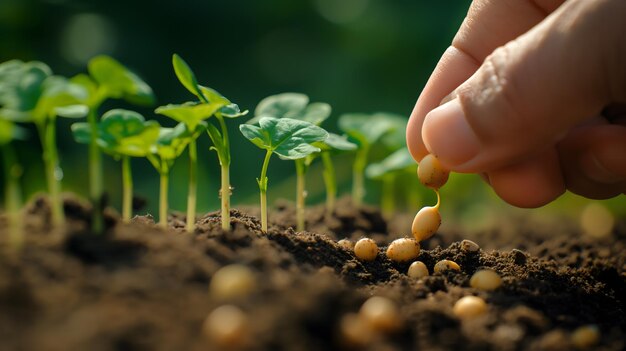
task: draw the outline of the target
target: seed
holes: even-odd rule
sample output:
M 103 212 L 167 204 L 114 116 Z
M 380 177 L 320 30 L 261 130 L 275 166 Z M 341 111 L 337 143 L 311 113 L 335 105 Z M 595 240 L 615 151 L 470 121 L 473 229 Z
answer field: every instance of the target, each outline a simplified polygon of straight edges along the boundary
M 420 279 L 429 275 L 429 273 L 427 267 L 423 262 L 419 261 L 415 261 L 409 266 L 408 273 L 407 273 L 409 277 L 414 278 Z
M 350 240 L 346 238 L 345 238 L 343 239 L 342 239 L 337 242 L 338 246 L 339 246 L 349 251 L 352 251 L 354 248 L 354 243 Z
M 478 244 L 470 240 L 469 240 L 466 239 L 461 241 L 461 250 L 465 252 L 475 252 L 479 251 L 480 248 Z
M 398 329 L 401 326 L 400 313 L 394 302 L 387 298 L 378 296 L 375 296 L 368 299 L 361 307 L 359 315 L 367 324 L 373 330 L 381 332 L 391 332 Z
M 388 247 L 386 253 L 387 256 L 390 260 L 398 262 L 404 262 L 412 260 L 418 257 L 420 250 L 420 246 L 418 242 L 412 239 L 406 238 L 401 238 L 393 241 Z
M 456 316 L 461 319 L 470 318 L 476 317 L 486 312 L 487 306 L 485 302 L 482 298 L 475 296 L 465 296 L 458 300 L 453 307 L 453 311 Z
M 343 342 L 348 346 L 356 347 L 357 346 L 364 346 L 369 344 L 373 336 L 372 331 L 367 323 L 358 315 L 354 313 L 348 313 L 342 317 L 340 324 L 340 330 Z
M 419 163 L 418 167 L 417 172 L 418 177 L 421 183 L 428 187 L 435 189 L 441 188 L 447 181 L 449 176 L 449 172 L 444 169 L 438 159 L 434 155 L 430 154 L 422 159 Z
M 378 247 L 374 240 L 367 238 L 362 238 L 355 244 L 354 248 L 354 252 L 357 258 L 362 261 L 371 261 L 375 259 L 378 253 Z
M 441 223 L 441 216 L 439 212 L 437 207 L 430 207 L 428 206 L 421 209 L 416 215 L 412 224 L 412 233 L 416 240 L 421 241 L 425 240 L 431 237 L 438 229 Z
M 598 343 L 600 336 L 600 331 L 596 325 L 586 325 L 578 328 L 573 331 L 570 338 L 572 343 L 576 348 L 581 350 L 590 348 L 592 346 Z
M 450 260 L 445 260 L 445 259 L 436 263 L 433 269 L 434 273 L 441 273 L 445 271 L 450 269 L 454 270 L 459 271 L 461 270 L 460 266 L 455 262 Z
M 213 275 L 209 290 L 211 295 L 216 298 L 224 300 L 241 298 L 249 295 L 256 287 L 256 280 L 253 272 L 247 266 L 239 264 L 232 264 L 221 268 Z
M 211 312 L 204 322 L 203 327 L 203 332 L 209 339 L 223 347 L 230 348 L 237 348 L 241 347 L 247 343 L 249 339 L 249 325 L 248 316 L 236 306 L 230 305 L 224 305 L 217 308 Z
M 470 286 L 477 289 L 487 291 L 495 290 L 502 284 L 502 280 L 500 276 L 495 271 L 487 269 L 475 271 L 470 280 Z

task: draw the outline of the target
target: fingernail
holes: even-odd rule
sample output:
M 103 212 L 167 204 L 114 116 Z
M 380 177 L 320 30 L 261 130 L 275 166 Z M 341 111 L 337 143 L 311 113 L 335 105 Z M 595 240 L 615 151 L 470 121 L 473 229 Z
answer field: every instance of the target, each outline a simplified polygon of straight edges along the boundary
M 597 182 L 605 184 L 612 184 L 620 182 L 624 180 L 620 177 L 614 174 L 610 171 L 605 168 L 595 155 L 591 152 L 586 152 L 581 158 L 581 167 L 583 172 L 591 179 Z
M 449 167 L 459 166 L 466 163 L 474 158 L 478 153 L 480 149 L 480 145 L 479 140 L 468 123 L 458 98 L 444 104 L 428 113 L 425 118 L 422 129 L 422 138 L 427 148 L 432 154 L 436 155 L 443 164 Z

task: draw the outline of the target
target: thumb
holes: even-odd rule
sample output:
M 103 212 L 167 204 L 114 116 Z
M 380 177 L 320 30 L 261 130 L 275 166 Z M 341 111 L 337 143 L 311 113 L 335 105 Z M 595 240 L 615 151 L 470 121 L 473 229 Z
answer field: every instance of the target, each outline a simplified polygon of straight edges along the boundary
M 614 0 L 587 1 L 573 0 L 566 3 L 530 31 L 494 51 L 474 74 L 455 91 L 456 98 L 431 111 L 426 117 L 422 129 L 422 137 L 428 150 L 437 156 L 445 167 L 460 172 L 484 172 L 517 162 L 555 143 L 573 127 L 585 119 L 598 114 L 603 107 L 614 101 L 626 100 L 626 63 L 626 41 L 619 37 L 625 32 L 626 1 Z

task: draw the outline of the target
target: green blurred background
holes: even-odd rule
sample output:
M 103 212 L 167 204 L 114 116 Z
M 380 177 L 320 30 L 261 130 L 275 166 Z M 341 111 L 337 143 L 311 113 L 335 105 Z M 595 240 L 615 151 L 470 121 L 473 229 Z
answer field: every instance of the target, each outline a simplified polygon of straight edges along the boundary
M 216 89 L 245 109 L 253 110 L 259 100 L 268 95 L 289 91 L 306 93 L 315 101 L 329 102 L 333 107 L 333 118 L 324 126 L 335 132 L 336 118 L 344 112 L 388 111 L 408 116 L 431 71 L 461 23 L 469 5 L 469 0 L 426 1 L 404 0 L 297 0 L 233 1 L 196 0 L 165 1 L 129 0 L 0 0 L 0 61 L 11 59 L 40 60 L 49 64 L 55 73 L 70 76 L 86 71 L 86 62 L 96 54 L 109 54 L 131 68 L 153 87 L 160 105 L 191 100 L 191 96 L 178 82 L 171 67 L 171 53 L 179 53 L 194 69 L 200 82 Z M 454 175 L 442 192 L 444 216 L 467 226 L 488 223 L 500 211 L 527 213 L 504 204 L 475 175 Z M 233 149 L 232 179 L 234 204 L 256 204 L 258 196 L 256 179 L 264 154 L 241 136 L 234 121 L 230 121 Z M 59 119 L 59 145 L 64 173 L 64 189 L 83 194 L 87 191 L 86 147 L 73 142 L 69 132 L 70 120 Z M 208 137 L 203 137 L 200 146 L 199 212 L 218 209 L 219 168 L 215 154 L 209 151 Z M 45 189 L 38 141 L 34 134 L 29 143 L 20 143 L 19 149 L 25 166 L 24 185 L 28 195 Z M 270 200 L 295 197 L 294 163 L 281 161 L 276 156 L 270 164 Z M 158 192 L 158 173 L 144 160 L 134 160 L 135 192 L 149 201 L 145 212 L 156 213 Z M 541 209 L 533 210 L 533 214 L 578 216 L 591 201 L 567 194 L 558 201 Z M 184 154 L 173 169 L 170 208 L 184 211 L 187 184 L 186 159 Z M 106 159 L 106 186 L 113 205 L 119 205 L 121 182 L 119 163 Z M 318 164 L 309 173 L 309 203 L 321 202 L 325 196 Z M 351 159 L 349 155 L 336 158 L 341 192 L 349 192 Z M 100 112 L 115 107 L 130 107 L 168 126 L 175 123 L 144 109 L 127 106 L 122 101 L 109 101 Z M 615 215 L 625 216 L 626 206 L 622 197 L 601 203 Z M 377 204 L 380 184 L 369 181 L 366 201 Z M 408 179 L 398 190 L 398 205 L 401 209 L 406 202 L 402 197 L 406 186 L 421 187 L 416 179 Z M 422 201 L 410 210 L 434 201 L 432 193 L 424 189 L 420 191 Z

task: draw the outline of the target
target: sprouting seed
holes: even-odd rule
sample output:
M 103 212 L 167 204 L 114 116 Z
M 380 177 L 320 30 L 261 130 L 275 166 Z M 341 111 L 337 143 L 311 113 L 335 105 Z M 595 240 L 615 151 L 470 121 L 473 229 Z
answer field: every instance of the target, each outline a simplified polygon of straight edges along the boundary
M 418 167 L 417 172 L 418 177 L 421 183 L 428 187 L 432 188 L 436 190 L 442 187 L 447 181 L 449 176 L 449 172 L 443 168 L 441 164 L 437 158 L 433 155 L 429 154 L 422 159 L 419 163 Z
M 386 255 L 390 260 L 398 262 L 404 262 L 412 260 L 418 257 L 420 250 L 420 246 L 418 242 L 413 239 L 405 238 L 401 238 L 393 241 L 388 247 L 386 251 Z
M 407 275 L 412 278 L 420 279 L 429 275 L 428 269 L 427 267 L 423 262 L 419 261 L 415 261 L 410 265 L 408 270 Z
M 582 350 L 587 349 L 597 344 L 600 338 L 600 331 L 596 325 L 586 325 L 578 328 L 573 331 L 570 337 L 572 343 L 577 349 Z
M 428 239 L 437 231 L 441 223 L 441 216 L 439 212 L 440 198 L 439 192 L 436 189 L 437 199 L 437 203 L 434 207 L 427 206 L 422 208 L 416 215 L 412 224 L 412 233 L 416 240 L 421 241 Z
M 479 316 L 483 314 L 487 311 L 487 305 L 485 301 L 481 298 L 476 296 L 465 296 L 458 300 L 455 304 L 453 308 L 454 313 L 457 317 L 462 319 L 471 318 Z
M 375 296 L 368 299 L 362 306 L 360 310 L 359 315 L 370 327 L 373 330 L 386 333 L 387 332 L 392 332 L 398 329 L 401 325 L 401 318 L 399 309 L 393 301 L 387 298 L 379 296 Z
M 348 313 L 342 317 L 340 324 L 340 332 L 343 344 L 349 347 L 360 347 L 368 345 L 370 343 L 373 336 L 372 331 L 370 327 L 365 320 L 355 313 Z
M 213 275 L 210 286 L 210 292 L 213 297 L 223 300 L 235 299 L 247 296 L 256 288 L 256 280 L 254 274 L 251 269 L 244 265 L 238 264 L 232 264 L 221 268 Z
M 492 270 L 488 269 L 483 269 L 475 272 L 472 276 L 470 280 L 470 286 L 477 289 L 487 291 L 491 291 L 496 289 L 502 284 L 502 280 L 498 273 Z
M 240 348 L 247 344 L 249 340 L 249 331 L 250 325 L 248 317 L 242 310 L 235 306 L 231 305 L 223 305 L 212 311 L 205 320 L 203 326 L 203 332 L 210 340 L 219 345 L 226 348 Z
M 434 273 L 441 273 L 447 270 L 453 270 L 460 271 L 461 269 L 459 265 L 456 262 L 449 260 L 444 259 L 436 263 L 433 269 Z
M 354 248 L 354 252 L 357 258 L 362 261 L 371 261 L 375 259 L 378 253 L 378 247 L 374 240 L 367 238 L 362 238 L 355 244 Z
M 346 238 L 342 239 L 337 242 L 337 245 L 349 251 L 351 251 L 354 249 L 355 243 L 350 240 Z
M 478 252 L 480 248 L 480 246 L 476 243 L 473 241 L 466 239 L 461 241 L 461 250 L 465 252 Z

